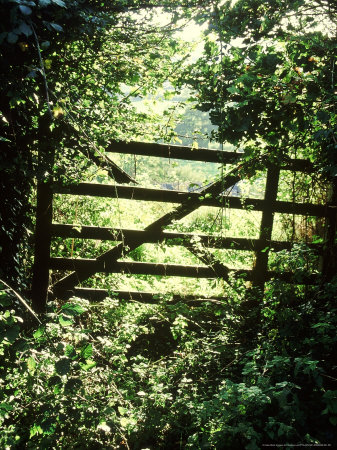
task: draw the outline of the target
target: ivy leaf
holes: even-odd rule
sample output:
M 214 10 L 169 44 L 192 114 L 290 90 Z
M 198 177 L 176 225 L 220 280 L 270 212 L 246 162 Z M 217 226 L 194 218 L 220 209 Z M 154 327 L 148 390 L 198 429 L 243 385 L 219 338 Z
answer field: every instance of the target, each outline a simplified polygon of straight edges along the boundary
M 53 3 L 61 7 L 66 8 L 66 4 L 61 0 L 52 0 Z
M 25 22 L 22 22 L 19 27 L 19 31 L 24 34 L 28 37 L 32 34 L 32 30 L 30 26 Z
M 324 123 L 324 124 L 329 122 L 330 116 L 326 111 L 318 111 L 316 115 L 317 119 Z
M 5 307 L 11 305 L 12 301 L 9 295 L 4 291 L 0 291 L 0 305 Z
M 62 32 L 63 30 L 62 26 L 61 26 L 58 24 L 54 23 L 50 23 L 50 25 L 54 30 L 58 32 Z
M 32 14 L 32 9 L 30 7 L 22 5 L 20 5 L 19 8 L 21 12 L 23 15 L 27 15 L 27 16 Z
M 53 375 L 53 376 L 49 378 L 48 383 L 49 386 L 53 388 L 53 392 L 56 394 L 60 393 L 61 391 L 62 385 L 62 381 L 59 375 Z
M 41 47 L 42 49 L 46 49 L 49 48 L 50 44 L 50 43 L 49 41 L 45 41 L 41 43 Z
M 126 408 L 119 406 L 118 407 L 118 411 L 122 416 L 126 414 L 128 411 Z
M 240 93 L 239 88 L 238 90 L 235 86 L 231 86 L 227 88 L 227 91 L 231 93 L 231 94 L 235 94 Z
M 10 32 L 9 34 L 8 32 L 7 39 L 8 43 L 13 44 L 17 42 L 18 40 L 18 35 L 15 33 L 14 32 Z
M 8 403 L 1 403 L 0 406 L 0 417 L 5 417 L 9 411 L 12 411 L 14 409 L 13 406 Z

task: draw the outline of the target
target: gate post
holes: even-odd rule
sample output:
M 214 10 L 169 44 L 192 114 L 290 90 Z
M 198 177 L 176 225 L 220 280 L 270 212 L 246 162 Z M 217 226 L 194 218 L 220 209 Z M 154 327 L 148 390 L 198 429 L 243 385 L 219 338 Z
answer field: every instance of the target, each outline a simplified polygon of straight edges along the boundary
M 52 212 L 52 201 L 53 195 L 50 182 L 46 182 L 40 181 L 37 186 L 37 199 L 36 216 L 35 239 L 34 262 L 33 269 L 32 292 L 32 307 L 36 313 L 41 313 L 45 312 L 48 293 L 49 279 L 49 264 L 50 256 L 51 234 Z
M 253 270 L 253 275 L 252 286 L 260 288 L 263 292 L 268 266 L 269 248 L 272 235 L 274 215 L 274 204 L 277 198 L 280 168 L 273 165 L 268 169 L 267 174 L 264 199 L 265 203 L 262 216 L 259 240 L 260 240 L 261 249 L 255 253 L 255 262 Z
M 326 218 L 326 229 L 324 246 L 324 250 L 322 260 L 322 274 L 323 282 L 329 282 L 337 273 L 337 246 L 335 241 L 336 237 L 337 225 L 337 179 L 335 178 L 332 183 L 331 190 L 330 198 L 328 204 L 328 212 Z
M 53 211 L 52 207 L 53 195 L 52 189 L 53 175 L 53 168 L 55 155 L 54 140 L 50 129 L 51 119 L 48 114 L 40 118 L 39 129 L 38 176 L 37 191 L 35 238 L 34 257 L 32 287 L 31 295 L 33 308 L 36 313 L 45 313 L 47 300 L 49 283 L 49 270 L 51 237 L 51 228 Z

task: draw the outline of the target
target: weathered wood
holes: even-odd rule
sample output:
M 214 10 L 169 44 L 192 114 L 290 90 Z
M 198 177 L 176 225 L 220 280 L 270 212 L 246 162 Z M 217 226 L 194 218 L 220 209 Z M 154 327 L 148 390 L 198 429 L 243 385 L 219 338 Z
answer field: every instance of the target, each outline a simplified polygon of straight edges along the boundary
M 157 233 L 160 232 L 174 221 L 181 219 L 195 210 L 200 207 L 202 203 L 199 198 L 188 198 L 185 202 L 170 212 L 166 214 L 146 227 L 145 231 Z M 240 172 L 241 174 L 242 164 L 227 174 L 224 178 L 213 183 L 202 190 L 203 199 L 209 196 L 215 196 L 237 183 L 241 179 Z M 111 264 L 112 261 L 116 261 L 123 256 L 127 254 L 145 242 L 140 238 L 137 240 L 125 240 L 120 244 L 108 251 L 104 253 L 97 258 L 98 261 L 107 261 Z M 90 269 L 79 273 L 75 271 L 58 281 L 54 286 L 54 291 L 57 296 L 62 291 L 71 289 L 77 284 L 93 275 L 95 271 Z
M 65 271 L 70 270 L 74 270 L 80 273 L 89 270 L 95 273 L 99 272 L 108 274 L 113 273 L 138 274 L 150 275 L 167 276 L 193 277 L 198 278 L 213 278 L 220 277 L 227 274 L 222 274 L 218 272 L 216 273 L 212 267 L 192 265 L 174 264 L 151 263 L 128 261 L 110 261 L 91 259 L 54 258 L 50 258 L 50 268 L 53 270 L 60 270 Z
M 165 144 L 136 142 L 122 142 L 112 141 L 106 149 L 106 152 L 129 154 L 176 159 L 207 162 L 222 163 L 234 163 L 242 158 L 242 153 L 232 152 L 224 152 L 217 150 L 212 150 L 205 148 L 199 148 L 197 149 L 186 146 L 169 145 Z
M 219 163 L 232 164 L 237 162 L 243 157 L 243 153 L 232 152 L 217 150 L 213 150 L 206 148 L 199 148 L 197 149 L 186 146 L 171 145 L 154 143 L 132 142 L 123 142 L 111 141 L 106 150 L 106 152 L 147 156 L 196 161 Z M 290 159 L 282 164 L 282 169 L 287 170 L 293 170 L 311 173 L 313 170 L 313 164 L 308 160 Z
M 64 186 L 54 186 L 54 192 L 59 193 L 66 194 L 125 199 L 133 200 L 154 201 L 170 203 L 184 203 L 189 201 L 200 202 L 200 206 L 222 207 L 223 203 L 226 207 L 234 209 L 246 209 L 260 211 L 270 210 L 270 203 L 265 199 L 243 199 L 236 197 L 226 196 L 221 196 L 221 191 L 226 189 L 218 189 L 217 193 L 209 197 L 205 197 L 205 192 L 208 188 L 204 188 L 200 193 L 192 192 L 167 190 L 116 185 L 108 185 L 88 183 L 79 183 L 78 185 Z M 328 210 L 326 206 L 310 204 L 311 203 L 295 203 L 283 201 L 277 201 L 273 203 L 273 212 L 289 214 L 306 215 L 321 217 L 328 215 Z
M 61 258 L 57 257 L 50 259 L 50 268 L 53 270 L 67 271 L 74 270 L 79 274 L 83 271 L 91 271 L 98 273 L 112 274 L 113 273 L 146 275 L 197 278 L 197 279 L 204 278 L 214 279 L 223 276 L 215 272 L 212 267 L 203 266 L 174 264 L 152 263 L 148 263 L 132 261 L 119 261 L 108 264 L 103 261 L 97 261 L 97 259 L 85 259 Z M 295 281 L 299 284 L 313 284 L 317 279 L 317 275 L 303 276 L 301 280 L 297 279 L 296 274 L 289 272 L 284 272 L 280 273 L 273 271 L 268 271 L 264 273 L 264 281 L 276 278 L 288 283 L 292 283 Z M 255 280 L 255 274 L 253 270 L 242 269 L 236 270 L 231 268 L 227 270 L 237 278 L 242 276 L 246 281 Z M 78 288 L 73 288 L 66 291 L 74 294 Z M 60 299 L 65 294 L 66 290 L 63 290 Z
M 125 229 L 120 229 L 107 227 L 81 226 L 74 224 L 58 224 L 54 223 L 51 228 L 52 236 L 56 237 L 86 239 L 90 239 L 108 241 L 121 241 L 124 239 L 136 240 L 140 238 L 149 243 L 155 243 L 165 241 L 167 245 L 183 245 L 195 241 L 206 247 L 211 248 L 253 251 L 258 251 L 264 249 L 265 242 L 258 239 L 227 237 L 204 234 L 175 232 L 171 231 L 164 231 L 157 234 L 143 230 Z M 294 246 L 291 242 L 283 241 L 270 241 L 269 245 L 272 251 L 289 250 Z M 307 246 L 318 253 L 322 253 L 322 244 L 309 244 Z
M 32 299 L 32 307 L 36 313 L 41 313 L 45 311 L 48 293 L 49 281 L 49 272 L 50 254 L 51 236 L 52 208 L 53 194 L 49 183 L 39 182 L 37 188 L 36 224 L 35 227 L 35 239 L 34 256 L 33 273 L 31 297 Z
M 174 295 L 157 294 L 153 292 L 115 290 L 111 291 L 104 289 L 80 288 L 75 288 L 74 290 L 65 292 L 62 299 L 68 299 L 73 296 L 74 296 L 89 300 L 91 302 L 100 302 L 109 297 L 113 299 L 142 302 L 143 303 L 155 304 L 159 303 L 164 299 L 165 303 L 172 304 L 183 302 L 192 306 L 200 306 L 206 302 L 220 304 L 225 304 L 223 303 L 229 300 L 222 296 L 213 296 L 210 298 L 199 295 L 186 295 L 172 294 Z
M 267 207 L 263 211 L 260 229 L 260 240 L 265 245 L 264 249 L 256 252 L 255 257 L 255 261 L 253 271 L 254 274 L 253 279 L 253 286 L 263 289 L 268 270 L 268 260 L 270 247 L 269 247 L 272 235 L 275 206 L 278 191 L 278 187 L 280 171 L 279 167 L 273 167 L 267 170 L 267 174 L 265 192 L 265 197 L 264 199 Z
M 207 200 L 216 198 L 220 194 L 236 184 L 242 177 L 245 164 L 239 164 L 230 172 L 223 179 L 219 180 L 204 188 L 200 193 L 193 195 L 195 193 L 186 193 L 185 199 L 180 205 L 145 228 L 144 232 L 157 234 L 162 232 L 164 228 L 171 224 L 173 221 L 181 219 L 201 206 L 205 205 Z M 99 256 L 96 260 L 100 265 L 103 261 L 103 265 L 109 264 L 110 268 L 118 259 L 127 254 L 145 242 L 143 235 L 136 239 L 132 238 L 126 239 L 115 247 Z M 61 295 L 66 290 L 73 289 L 76 284 L 85 280 L 91 276 L 96 272 L 97 265 L 87 266 L 74 271 L 57 282 L 53 287 L 55 295 Z M 258 203 L 264 202 L 266 209 L 270 209 L 270 202 L 267 197 L 265 200 L 253 200 Z M 318 214 L 325 215 L 325 209 L 321 210 L 319 205 L 313 205 Z M 290 203 L 292 213 L 295 207 L 303 208 L 308 205 L 294 205 Z M 138 188 L 132 188 L 134 193 L 139 192 Z M 233 198 L 233 200 L 241 204 L 240 199 Z M 288 202 L 276 202 L 284 206 Z M 274 202 L 272 210 L 276 211 Z M 245 271 L 248 278 L 250 273 Z M 151 190 L 146 190 L 148 195 Z M 266 241 L 265 235 L 262 240 Z M 312 209 L 308 208 L 312 214 Z

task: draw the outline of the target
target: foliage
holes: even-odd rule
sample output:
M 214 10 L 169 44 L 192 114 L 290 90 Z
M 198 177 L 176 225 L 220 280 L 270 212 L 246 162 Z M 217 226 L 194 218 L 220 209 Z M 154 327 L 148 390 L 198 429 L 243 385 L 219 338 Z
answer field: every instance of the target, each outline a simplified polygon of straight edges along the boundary
M 255 339 L 248 338 L 247 312 L 244 308 L 245 288 L 237 284 L 236 290 L 229 290 L 227 299 L 219 303 L 210 301 L 194 309 L 182 303 L 172 304 L 169 299 L 161 298 L 156 306 L 108 299 L 97 305 L 75 298 L 62 305 L 51 304 L 44 325 L 32 325 L 6 292 L 2 291 L 1 302 L 7 311 L 1 315 L 1 360 L 0 377 L 2 381 L 0 441 L 2 448 L 112 448 L 152 449 L 187 448 L 195 449 L 210 448 L 258 449 L 265 443 L 292 445 L 336 444 L 336 380 L 334 356 L 336 341 L 336 313 L 333 303 L 337 288 L 333 283 L 320 288 L 287 287 L 279 282 L 270 282 L 262 307 L 260 331 L 255 330 Z
M 336 330 L 336 281 L 310 287 L 301 285 L 302 277 L 316 272 L 317 255 L 304 245 L 295 245 L 292 252 L 271 253 L 271 267 L 283 271 L 294 270 L 298 284 L 291 285 L 275 280 L 268 281 L 265 291 L 246 287 L 244 280 L 219 281 L 214 284 L 171 282 L 170 291 L 207 294 L 209 298 L 192 303 L 175 300 L 171 294 L 157 296 L 155 304 L 144 304 L 110 297 L 98 305 L 75 297 L 65 303 L 53 300 L 39 325 L 17 296 L 4 288 L 0 291 L 0 448 L 208 449 L 258 449 L 269 443 L 290 448 L 295 445 L 337 445 Z M 140 113 L 131 99 L 157 95 L 157 89 L 167 82 L 176 87 L 187 83 L 198 91 L 198 108 L 210 113 L 213 123 L 213 138 L 244 150 L 246 159 L 267 159 L 274 162 L 297 156 L 309 157 L 323 176 L 336 176 L 335 141 L 335 35 L 331 26 L 337 17 L 334 3 L 320 4 L 307 0 L 258 2 L 242 0 L 231 2 L 117 0 L 113 1 L 14 0 L 1 2 L 3 17 L 0 36 L 1 64 L 1 111 L 3 152 L 0 157 L 1 185 L 6 200 L 1 203 L 2 275 L 19 285 L 19 274 L 27 280 L 27 256 L 22 250 L 22 235 L 31 228 L 29 200 L 37 182 L 66 181 L 88 176 L 99 182 L 109 182 L 105 170 L 88 168 L 86 157 L 102 155 L 110 139 L 171 139 L 174 135 L 173 106 L 161 118 L 152 112 Z M 145 204 L 132 207 L 118 198 L 115 203 L 78 197 L 65 200 L 56 199 L 56 221 L 118 227 L 133 225 L 142 227 L 172 205 L 149 208 Z M 230 223 L 225 207 L 216 215 L 206 208 L 196 215 L 172 225 L 171 230 L 229 233 L 254 238 L 260 215 L 246 209 Z M 204 55 L 181 75 L 188 49 L 172 33 L 178 19 L 195 17 L 201 22 L 212 14 Z M 141 182 L 163 185 L 166 177 L 186 184 L 206 182 L 199 177 L 212 174 L 210 168 L 165 166 L 154 181 L 155 165 L 140 157 L 139 168 L 149 167 Z M 196 260 L 173 246 L 147 244 L 129 254 L 130 259 L 168 262 L 173 255 L 184 265 Z M 53 255 L 94 257 L 108 246 L 104 243 L 55 239 L 52 245 Z M 302 189 L 292 201 L 326 197 L 326 193 L 316 193 L 304 175 L 291 182 Z M 179 134 L 189 134 L 195 142 L 203 125 L 195 116 L 187 116 L 188 123 L 175 130 Z M 151 19 L 155 10 L 172 12 L 172 23 L 161 30 Z M 159 290 L 161 282 L 155 277 L 138 277 L 137 285 Z M 110 278 L 110 286 L 121 283 L 130 288 L 127 275 Z M 216 250 L 213 254 L 227 263 L 232 258 L 231 251 Z M 248 264 L 244 252 L 231 262 L 236 266 Z M 120 158 L 118 162 L 131 173 L 137 165 Z M 97 287 L 107 280 L 100 276 L 90 282 Z M 221 301 L 211 297 L 218 292 L 226 292 Z M 244 213 L 249 219 L 245 226 L 241 226 Z M 281 186 L 290 184 L 285 174 Z M 325 29 L 318 29 L 318 20 L 324 23 Z
M 177 18 L 190 17 L 194 10 L 200 8 L 200 2 L 183 2 L 181 10 L 170 2 L 146 2 L 117 0 L 97 2 L 93 0 L 40 0 L 36 1 L 20 0 L 2 0 L 0 6 L 2 17 L 0 33 L 1 95 L 1 139 L 4 149 L 0 155 L 1 179 L 1 189 L 6 199 L 1 205 L 1 233 L 3 265 L 1 269 L 1 275 L 15 284 L 19 282 L 20 269 L 23 265 L 23 248 L 27 248 L 27 238 L 32 226 L 29 198 L 36 183 L 50 181 L 51 172 L 57 181 L 74 180 L 87 168 L 86 158 L 102 154 L 109 140 L 137 138 L 146 124 L 150 134 L 160 133 L 160 118 L 147 114 L 138 114 L 130 101 L 135 95 L 142 96 L 155 91 L 164 81 L 174 78 L 187 50 L 173 35 L 174 23 L 170 23 L 162 29 L 151 19 L 160 5 L 162 11 L 171 12 Z M 174 54 L 177 61 L 171 62 Z
M 336 120 L 335 101 L 336 79 L 335 71 L 336 49 L 336 37 L 334 24 L 336 20 L 336 5 L 332 2 L 323 3 L 307 0 L 281 2 L 277 0 L 271 0 L 262 4 L 254 1 L 241 0 L 236 2 L 218 2 L 213 11 L 213 19 L 210 23 L 208 38 L 205 45 L 204 56 L 188 68 L 185 78 L 199 93 L 198 97 L 199 109 L 209 111 L 213 124 L 218 125 L 217 139 L 221 141 L 227 141 L 244 150 L 247 158 L 255 158 L 263 155 L 271 161 L 281 161 L 295 155 L 310 158 L 324 175 L 336 176 Z

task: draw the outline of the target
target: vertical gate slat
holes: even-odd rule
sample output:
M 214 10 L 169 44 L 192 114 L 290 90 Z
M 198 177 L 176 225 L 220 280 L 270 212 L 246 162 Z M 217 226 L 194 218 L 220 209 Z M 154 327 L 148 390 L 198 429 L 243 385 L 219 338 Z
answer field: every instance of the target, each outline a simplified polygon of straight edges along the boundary
M 262 250 L 255 253 L 255 262 L 253 272 L 253 286 L 263 289 L 268 269 L 269 249 L 272 235 L 274 216 L 274 207 L 277 197 L 280 172 L 280 168 L 272 165 L 267 172 L 266 184 L 264 197 L 266 204 L 262 214 L 260 233 L 259 237 L 264 247 Z

